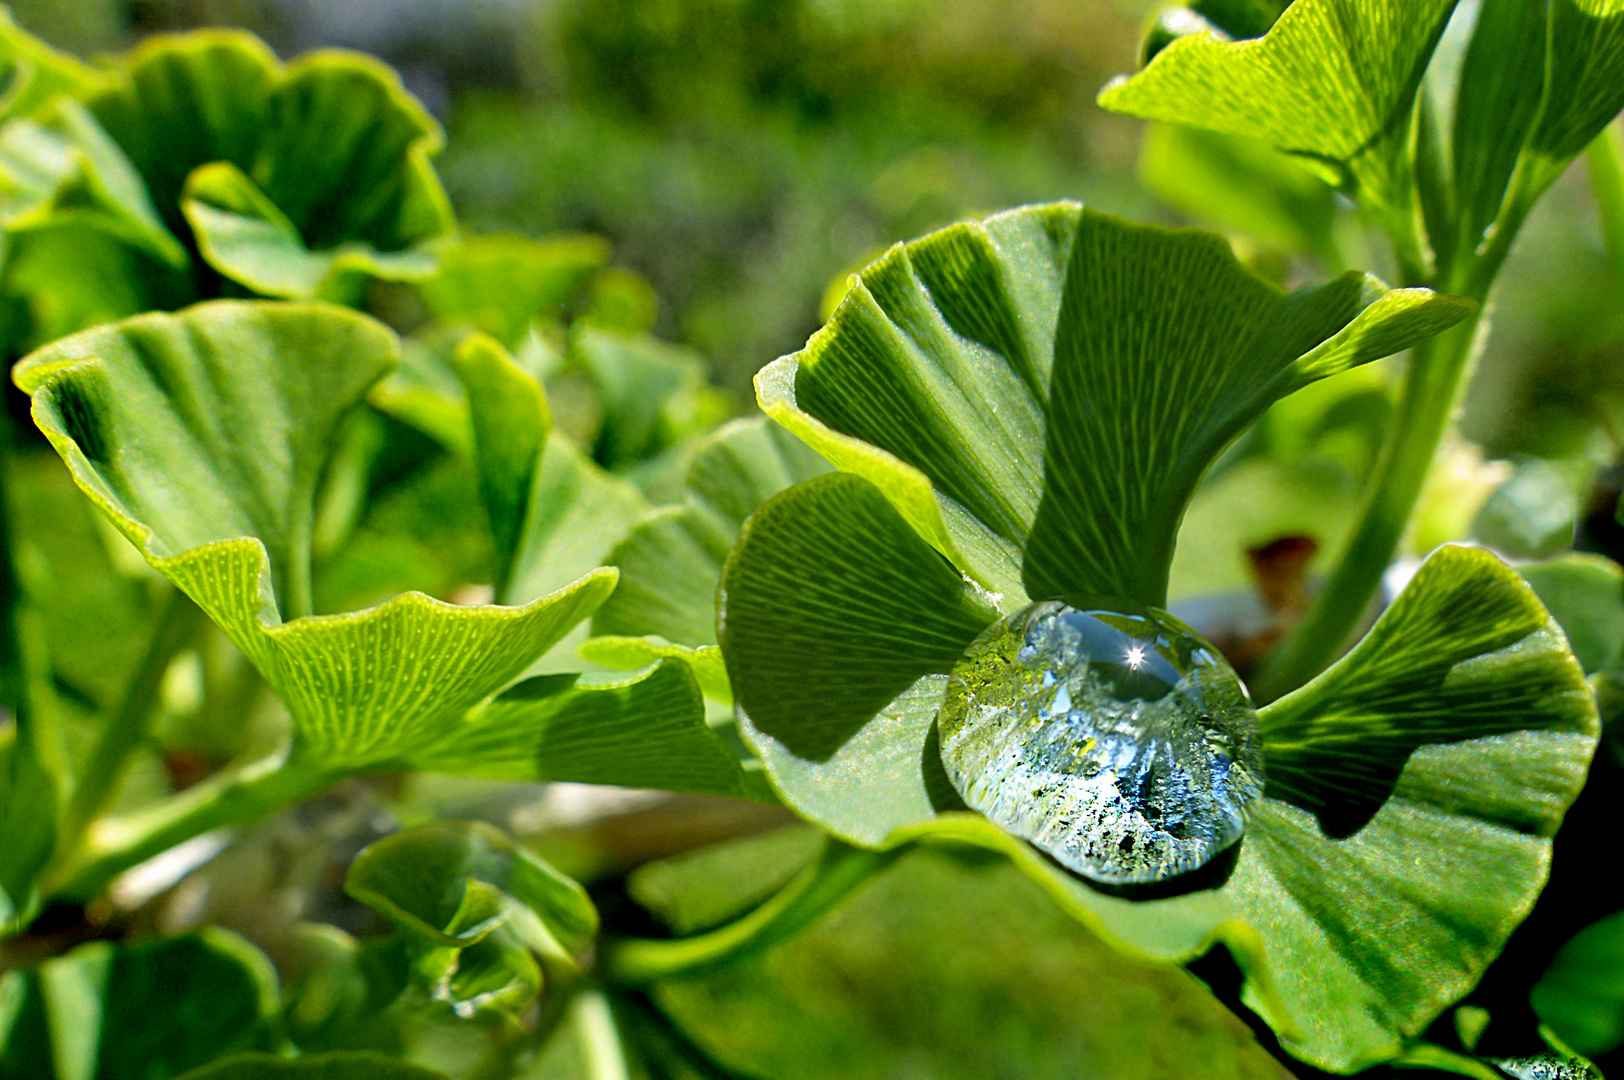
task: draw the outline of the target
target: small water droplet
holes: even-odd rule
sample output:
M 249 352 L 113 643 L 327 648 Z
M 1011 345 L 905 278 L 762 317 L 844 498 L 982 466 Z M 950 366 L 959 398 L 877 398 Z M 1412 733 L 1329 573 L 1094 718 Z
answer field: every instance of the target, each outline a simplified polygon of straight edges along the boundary
M 974 642 L 952 672 L 938 722 L 944 768 L 967 804 L 1007 830 L 1036 844 L 1068 868 L 1106 885 L 1155 883 L 1201 867 L 1241 837 L 1250 805 L 1263 790 L 1263 760 L 1255 713 L 1236 673 L 1196 632 L 1163 611 L 1126 604 L 1072 606 L 1049 599 L 1001 620 Z
M 1592 1066 L 1581 1060 L 1545 1056 L 1519 1059 L 1496 1059 L 1491 1062 L 1503 1072 L 1520 1080 L 1601 1080 L 1601 1074 Z

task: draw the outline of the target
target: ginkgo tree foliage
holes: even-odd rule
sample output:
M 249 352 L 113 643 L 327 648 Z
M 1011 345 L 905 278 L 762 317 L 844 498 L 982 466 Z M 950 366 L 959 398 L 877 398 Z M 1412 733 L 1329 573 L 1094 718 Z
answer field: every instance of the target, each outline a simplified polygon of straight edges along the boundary
M 899 243 L 854 275 L 823 329 L 755 377 L 760 415 L 738 417 L 694 353 L 652 338 L 653 299 L 596 238 L 461 234 L 432 164 L 441 129 L 385 65 L 353 53 L 281 58 L 251 35 L 219 30 L 161 37 L 87 64 L 0 21 L 0 280 L 14 383 L 90 520 L 91 546 L 41 554 L 7 489 L 0 536 L 0 1076 L 197 1078 L 530 1076 L 735 1078 L 835 1068 L 844 1032 L 907 1001 L 944 1001 L 954 1037 L 1006 1037 L 964 1017 L 991 1009 L 1095 1064 L 1175 1060 L 1227 1076 L 1423 1068 L 1476 1077 L 1577 1074 L 1624 1022 L 1597 956 L 1616 944 L 1612 922 L 1588 928 L 1529 992 L 1553 1057 L 1477 1057 L 1487 1016 L 1459 1008 L 1541 897 L 1564 816 L 1585 788 L 1624 653 L 1624 577 L 1601 559 L 1515 569 L 1481 546 L 1438 546 L 1370 623 L 1363 621 L 1445 431 L 1501 265 L 1535 201 L 1624 105 L 1624 11 L 1611 0 L 1211 1 L 1161 15 L 1146 39 L 1144 67 L 1104 89 L 1103 107 L 1234 138 L 1297 158 L 1283 234 L 1330 251 L 1333 187 L 1391 240 L 1393 285 L 1361 267 L 1287 290 L 1245 266 L 1220 234 L 1130 222 L 1070 201 L 1020 207 Z M 1165 619 L 1175 553 L 1203 542 L 1185 512 L 1236 441 L 1314 386 L 1407 351 L 1408 372 L 1358 531 L 1298 629 L 1262 661 L 1237 734 L 1200 717 L 1210 743 L 1257 768 L 1235 841 L 1198 868 L 1123 887 L 1089 874 L 978 799 L 952 755 L 969 660 L 1046 601 L 1122 621 Z M 410 800 L 328 879 L 338 920 L 297 923 L 255 942 L 217 925 L 157 935 L 119 905 L 144 876 L 250 849 L 264 829 L 406 773 L 510 785 L 563 781 L 728 800 L 780 828 L 604 871 L 480 820 L 454 820 Z M 107 664 L 105 700 L 67 678 L 65 614 L 44 609 L 41 564 L 99 551 L 76 577 L 131 655 Z M 209 714 L 222 752 L 196 778 L 132 785 L 163 718 Z M 1184 965 L 1224 954 L 1241 973 L 1229 1005 L 1253 1018 L 1272 1055 Z M 20 475 L 22 433 L 8 433 L 0 481 Z M 771 993 L 789 978 L 818 988 L 790 1009 Z M 1172 135 L 1153 145 L 1169 156 L 1222 146 Z M 1154 813 L 1170 788 L 1151 778 L 1133 794 Z M 442 1031 L 469 1051 L 454 1063 L 424 1034 Z M 1204 664 L 1228 665 L 1191 630 Z

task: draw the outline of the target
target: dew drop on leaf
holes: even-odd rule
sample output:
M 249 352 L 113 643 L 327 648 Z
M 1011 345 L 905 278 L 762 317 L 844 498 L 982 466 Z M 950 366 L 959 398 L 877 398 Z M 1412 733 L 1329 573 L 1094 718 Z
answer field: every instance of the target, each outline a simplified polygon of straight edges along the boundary
M 1262 753 L 1254 709 L 1238 676 L 1218 651 L 1182 622 L 1159 610 L 1127 604 L 1073 606 L 1048 599 L 1000 620 L 971 645 L 952 673 L 938 721 L 943 766 L 966 803 L 1003 828 L 1032 842 L 1065 866 L 1104 885 L 1136 885 L 1157 882 L 1200 868 L 1241 838 L 1250 805 L 1263 791 Z
M 1519 1080 L 1601 1080 L 1601 1073 L 1585 1061 L 1548 1056 L 1527 1058 L 1494 1060 L 1493 1064 L 1506 1074 Z

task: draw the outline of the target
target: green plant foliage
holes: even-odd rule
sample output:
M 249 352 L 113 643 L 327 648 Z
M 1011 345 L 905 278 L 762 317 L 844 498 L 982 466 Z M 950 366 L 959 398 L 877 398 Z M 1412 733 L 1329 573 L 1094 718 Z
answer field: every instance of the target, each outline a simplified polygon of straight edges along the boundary
M 94 80 L 94 73 L 76 59 L 51 47 L 19 27 L 9 9 L 0 9 L 0 70 L 5 80 L 5 90 L 0 96 L 0 121 L 27 115 L 59 94 L 74 92 Z
M 957 859 L 940 852 L 920 851 L 906 858 L 834 913 L 791 942 L 749 960 L 656 987 L 653 998 L 700 1046 L 737 1074 L 799 1080 L 836 1076 L 860 1078 L 924 1075 L 950 1080 L 985 1076 L 1143 1078 L 1173 1076 L 1284 1078 L 1285 1073 L 1195 981 L 1176 968 L 1127 959 L 1069 920 L 1019 874 L 997 861 Z
M 478 822 L 440 822 L 397 833 L 362 850 L 350 867 L 345 886 L 348 894 L 379 911 L 402 931 L 436 946 L 463 948 L 476 944 L 512 917 L 517 903 L 536 915 L 568 956 L 585 950 L 598 929 L 598 914 L 582 886 L 516 845 L 498 830 Z
M 124 946 L 103 942 L 84 945 L 33 970 L 10 972 L 0 982 L 0 1071 L 9 1076 L 59 1080 L 121 1080 L 132 1077 L 168 1080 L 223 1054 L 269 1047 L 272 1043 L 278 1003 L 276 973 L 262 953 L 242 939 L 219 929 L 210 928 L 184 936 Z
M 186 1074 L 181 1080 L 447 1080 L 442 1073 L 371 1052 L 334 1052 L 291 1059 L 263 1054 L 245 1054 L 232 1056 Z
M 1050 286 L 1049 324 L 1003 315 L 992 276 L 940 270 L 976 264 L 943 254 L 980 237 L 960 227 L 893 252 L 802 355 L 766 369 L 759 382 L 765 407 L 848 472 L 794 486 L 751 517 L 722 577 L 720 639 L 745 734 L 786 803 L 841 838 L 871 848 L 938 833 L 1007 851 L 1091 925 L 1153 957 L 1187 959 L 1223 939 L 1250 975 L 1249 1000 L 1295 1053 L 1323 1067 L 1351 1069 L 1396 1057 L 1448 1002 L 1472 985 L 1541 887 L 1553 832 L 1582 782 L 1598 729 L 1593 703 L 1559 630 L 1517 577 L 1487 553 L 1447 547 L 1433 557 L 1363 645 L 1305 690 L 1262 712 L 1270 795 L 1258 809 L 1233 871 L 1221 888 L 1137 901 L 1096 893 L 963 808 L 939 766 L 933 724 L 948 672 L 968 643 L 999 614 L 1035 598 L 1076 593 L 1161 602 L 1173 529 L 1194 482 L 1226 440 L 1276 396 L 1452 321 L 1466 306 L 1420 294 L 1385 294 L 1361 314 L 1336 284 L 1252 309 L 1273 330 L 1260 357 L 1223 349 L 1250 338 L 1229 303 L 1210 336 L 1152 351 L 1142 327 L 1208 327 L 1184 306 L 1216 283 L 1252 282 L 1188 234 L 1138 230 L 1062 207 L 995 218 L 985 229 L 995 238 L 1056 221 L 1079 230 L 1072 252 L 1014 264 L 1073 268 Z M 1093 540 L 1059 558 L 1041 508 Z M 1120 374 L 1136 361 L 1158 376 L 1142 390 Z M 1451 870 L 1431 847 L 1442 829 L 1450 834 Z M 993 596 L 973 579 L 1005 586 L 1021 564 L 1025 579 Z M 1470 798 L 1449 777 L 1482 774 Z M 1005 552 L 1002 574 L 985 572 L 987 552 Z M 1097 244 L 1114 255 L 1097 263 L 1078 254 Z
M 1178 521 L 1197 481 L 1218 452 L 1275 400 L 1310 382 L 1389 354 L 1456 322 L 1471 310 L 1470 303 L 1421 290 L 1391 290 L 1360 273 L 1288 295 L 1241 269 L 1225 243 L 1209 234 L 1129 225 L 1068 203 L 1013 211 L 898 246 L 867 270 L 830 322 L 803 351 L 764 368 L 756 382 L 763 409 L 839 467 L 873 480 L 920 536 L 1014 611 L 1027 595 L 1096 594 L 1162 605 Z
M 1575 655 L 1588 675 L 1616 665 L 1624 644 L 1624 570 L 1611 560 L 1595 555 L 1570 554 L 1544 563 L 1520 567 L 1519 572 L 1563 629 Z
M 1471 536 L 1512 558 L 1546 559 L 1571 546 L 1582 488 L 1593 469 L 1587 461 L 1556 461 L 1532 457 L 1519 463 L 1514 473 L 1488 498 L 1471 526 Z
M 1607 917 L 1581 930 L 1563 947 L 1531 993 L 1532 1004 L 1540 1018 L 1564 1043 L 1583 1054 L 1593 1056 L 1605 1053 L 1624 1043 L 1624 912 Z
M 429 311 L 443 323 L 470 325 L 492 336 L 509 349 L 516 349 L 535 318 L 563 315 L 608 261 L 608 246 L 597 237 L 577 236 L 538 240 L 514 234 L 462 236 L 437 246 L 438 269 L 435 275 L 418 282 L 417 289 Z
M 444 140 L 439 128 L 387 67 L 359 54 L 323 51 L 284 64 L 252 35 L 227 30 L 151 38 L 90 79 L 52 84 L 57 92 L 10 121 L 0 133 L 0 189 L 7 192 L 3 224 L 33 269 L 28 273 L 7 272 L 5 291 L 29 305 L 35 340 L 45 340 L 89 326 L 98 314 L 118 318 L 151 308 L 174 309 L 241 288 L 266 296 L 355 302 L 367 278 L 418 279 L 434 273 L 435 261 L 425 244 L 451 231 L 451 207 L 429 162 Z M 105 312 L 61 310 L 58 292 L 71 292 L 81 267 L 76 251 L 52 240 L 63 229 L 89 230 L 113 242 L 107 274 L 118 282 L 122 300 Z
M 727 424 L 696 448 L 687 473 L 687 497 L 683 505 L 653 510 L 634 526 L 606 559 L 621 570 L 621 585 L 592 619 L 593 634 L 632 637 L 651 635 L 688 646 L 715 646 L 716 593 L 724 562 L 745 519 L 763 503 L 787 487 L 828 471 L 827 463 L 780 428 L 761 418 Z
M 1102 107 L 1144 117 L 1262 139 L 1277 148 L 1331 165 L 1340 185 L 1397 218 L 1410 206 L 1407 148 L 1414 98 L 1426 64 L 1453 8 L 1455 0 L 1297 0 L 1256 40 L 1228 41 L 1209 32 L 1184 35 L 1162 49 L 1138 75 L 1109 85 L 1099 98 Z M 1243 38 L 1260 28 L 1255 24 L 1243 26 Z

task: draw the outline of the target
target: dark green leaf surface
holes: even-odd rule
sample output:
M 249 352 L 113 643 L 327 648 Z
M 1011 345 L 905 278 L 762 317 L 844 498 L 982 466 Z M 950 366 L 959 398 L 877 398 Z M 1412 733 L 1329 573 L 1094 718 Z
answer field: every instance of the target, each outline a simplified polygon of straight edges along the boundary
M 593 616 L 594 635 L 640 636 L 653 635 L 690 647 L 716 644 L 716 592 L 724 562 L 745 519 L 761 504 L 785 488 L 829 471 L 825 461 L 777 426 L 759 418 L 734 422 L 711 435 L 695 452 L 688 471 L 686 504 L 658 509 L 641 519 L 605 560 L 621 570 L 620 585 L 607 603 Z
M 610 469 L 624 469 L 650 457 L 688 435 L 699 434 L 727 415 L 719 410 L 716 392 L 707 388 L 703 359 L 690 349 L 674 346 L 647 335 L 628 335 L 596 327 L 587 319 L 570 328 L 569 357 L 589 374 L 597 390 L 604 418 L 592 456 Z
M 1140 73 L 1109 85 L 1099 97 L 1102 107 L 1142 117 L 1264 139 L 1277 148 L 1337 165 L 1346 184 L 1377 207 L 1401 214 L 1410 204 L 1405 152 L 1415 94 L 1426 64 L 1455 4 L 1455 0 L 1295 0 L 1261 39 L 1229 42 L 1209 33 L 1190 34 L 1170 43 Z
M 1158 900 L 1123 900 L 1094 891 L 979 817 L 956 812 L 935 756 L 934 723 L 944 679 L 910 658 L 905 633 L 953 611 L 952 602 L 901 591 L 932 574 L 941 557 L 927 550 L 895 550 L 881 567 L 868 563 L 880 527 L 867 520 L 838 532 L 825 524 L 843 505 L 819 488 L 862 483 L 841 476 L 796 487 L 758 513 L 728 568 L 727 602 L 730 613 L 757 559 L 774 570 L 775 620 L 751 612 L 752 635 L 734 640 L 730 614 L 722 638 L 748 736 L 786 803 L 847 841 L 876 848 L 927 835 L 950 837 L 1007 852 L 1079 917 L 1135 950 L 1163 959 L 1188 959 L 1222 939 L 1251 977 L 1249 1000 L 1294 1051 L 1319 1066 L 1348 1071 L 1392 1057 L 1480 975 L 1544 884 L 1552 834 L 1582 784 L 1598 731 L 1594 702 L 1559 630 L 1516 575 L 1482 550 L 1447 547 L 1434 555 L 1361 646 L 1314 683 L 1262 712 L 1270 787 L 1255 812 L 1233 873 L 1222 887 Z M 863 666 L 824 670 L 816 659 L 836 642 L 851 655 L 891 654 L 874 678 L 911 679 L 869 723 L 856 725 L 833 753 L 810 753 L 800 729 L 828 732 Z M 799 659 L 798 680 L 771 684 L 754 676 L 755 665 L 781 664 L 786 671 Z M 774 687 L 762 698 L 779 729 L 768 732 L 755 716 L 758 687 Z M 894 615 L 883 627 L 862 621 L 878 609 Z M 886 606 L 898 594 L 907 598 L 908 619 Z M 886 505 L 870 487 L 869 503 Z
M 442 1073 L 372 1052 L 334 1052 L 289 1059 L 265 1054 L 244 1054 L 231 1057 L 185 1074 L 182 1080 L 448 1080 Z
M 169 1080 L 220 1055 L 269 1045 L 278 1005 L 277 975 L 264 955 L 238 936 L 210 927 L 190 935 L 123 946 L 100 942 L 82 946 L 31 971 L 11 973 L 0 985 L 0 1074 L 42 1080 Z M 15 1009 L 7 1029 L 7 1007 Z
M 946 674 L 965 648 L 997 615 L 952 566 L 914 533 L 877 487 L 858 476 L 839 472 L 797 485 L 767 503 L 749 519 L 721 580 L 719 635 L 739 709 L 755 730 L 804 760 L 827 761 L 896 699 L 927 674 Z
M 1242 269 L 1224 241 L 1208 233 L 1132 225 L 1067 203 L 1013 210 L 978 223 L 957 225 L 900 247 L 864 271 L 833 319 L 803 350 L 764 369 L 756 383 L 763 409 L 832 462 L 875 482 L 917 533 L 971 576 L 1018 608 L 1027 596 L 1097 595 L 1163 604 L 1176 527 L 1195 484 L 1217 453 L 1273 401 L 1312 381 L 1390 354 L 1461 319 L 1471 303 L 1421 290 L 1392 290 L 1359 273 L 1287 294 Z
M 155 566 L 191 596 L 253 661 L 284 699 L 295 719 L 295 754 L 319 770 L 360 768 L 400 760 L 457 728 L 465 711 L 509 682 L 595 608 L 614 586 L 614 572 L 603 570 L 522 608 L 458 607 L 412 592 L 362 613 L 280 620 L 310 608 L 308 574 L 314 490 L 341 419 L 393 362 L 393 335 L 366 318 L 327 307 L 220 302 L 176 315 L 145 316 L 59 342 L 19 364 L 16 379 L 35 395 L 36 417 L 83 489 Z
M 597 912 L 581 885 L 517 846 L 497 829 L 479 822 L 438 822 L 397 833 L 365 848 L 353 861 L 344 884 L 348 894 L 379 911 L 402 930 L 435 945 L 462 949 L 484 940 L 510 917 L 509 898 L 533 911 L 569 955 L 581 953 L 598 929 Z
M 417 768 L 504 779 L 564 781 L 770 799 L 758 775 L 708 724 L 700 690 L 686 661 L 671 659 L 628 679 L 581 685 L 573 675 L 541 675 L 517 684 L 471 715 L 467 723 L 412 757 Z
M 1540 117 L 1530 142 L 1530 149 L 1541 161 L 1552 180 L 1624 107 L 1624 0 L 1550 0 L 1546 82 Z
M 1541 1021 L 1552 1029 L 1564 1044 L 1588 1056 L 1601 1055 L 1624 1043 L 1624 914 L 1619 912 L 1584 928 L 1564 945 L 1531 993 L 1531 1002 Z

